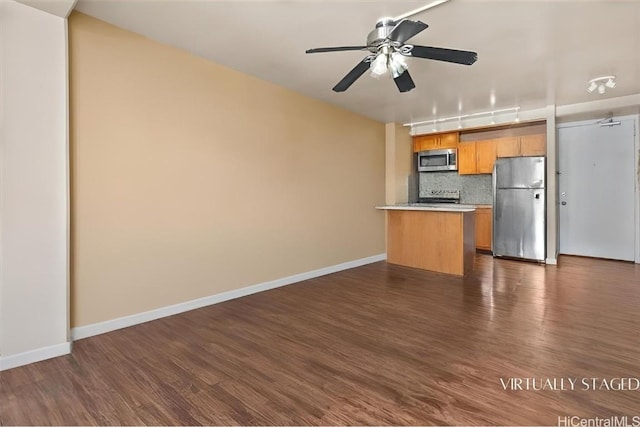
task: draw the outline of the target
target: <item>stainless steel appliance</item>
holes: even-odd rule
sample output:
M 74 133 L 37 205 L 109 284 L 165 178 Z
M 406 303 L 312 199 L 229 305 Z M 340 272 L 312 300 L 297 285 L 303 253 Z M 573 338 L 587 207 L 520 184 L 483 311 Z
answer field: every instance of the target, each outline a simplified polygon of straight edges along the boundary
M 453 147 L 452 149 L 430 150 L 418 152 L 417 157 L 418 171 L 421 172 L 448 171 L 457 170 L 457 150 Z
M 494 166 L 493 175 L 493 252 L 494 256 L 502 256 L 541 261 L 545 261 L 546 251 L 546 232 L 545 219 L 546 215 L 545 202 L 545 182 L 546 170 L 544 157 L 516 157 L 497 159 Z
M 460 190 L 430 190 L 427 197 L 421 197 L 418 199 L 418 203 L 427 203 L 431 204 L 436 203 L 451 203 L 460 204 Z

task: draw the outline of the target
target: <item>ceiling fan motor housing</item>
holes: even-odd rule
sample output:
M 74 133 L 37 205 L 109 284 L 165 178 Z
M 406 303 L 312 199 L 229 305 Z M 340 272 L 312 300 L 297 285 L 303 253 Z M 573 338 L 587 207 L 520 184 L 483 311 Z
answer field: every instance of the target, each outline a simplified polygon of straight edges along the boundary
M 378 51 L 378 49 L 387 39 L 392 30 L 395 26 L 395 21 L 391 18 L 383 18 L 376 23 L 376 28 L 368 34 L 367 39 L 367 47 L 370 51 L 374 53 Z

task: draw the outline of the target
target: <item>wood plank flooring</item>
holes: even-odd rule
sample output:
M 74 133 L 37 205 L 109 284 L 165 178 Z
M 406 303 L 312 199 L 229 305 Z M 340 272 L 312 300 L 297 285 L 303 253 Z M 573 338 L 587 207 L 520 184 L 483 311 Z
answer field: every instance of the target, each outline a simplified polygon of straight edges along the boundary
M 401 267 L 381 262 L 75 342 L 71 355 L 0 373 L 0 425 L 142 425 L 197 425 L 201 424 L 248 425 L 558 425 L 558 416 L 607 417 L 615 415 L 640 415 L 640 391 L 505 391 L 499 380 L 514 377 L 555 378 L 595 378 L 640 377 L 640 266 L 628 263 L 561 256 L 558 268 L 476 255 L 474 274 L 461 278 Z

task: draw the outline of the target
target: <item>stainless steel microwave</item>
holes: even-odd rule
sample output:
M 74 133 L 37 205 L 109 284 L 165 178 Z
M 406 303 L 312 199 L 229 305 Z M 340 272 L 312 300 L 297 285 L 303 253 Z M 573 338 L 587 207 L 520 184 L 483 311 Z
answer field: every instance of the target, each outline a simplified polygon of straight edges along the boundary
M 418 152 L 417 158 L 418 170 L 420 172 L 449 171 L 456 170 L 458 169 L 457 162 L 457 150 L 453 147 L 452 149 L 430 150 Z

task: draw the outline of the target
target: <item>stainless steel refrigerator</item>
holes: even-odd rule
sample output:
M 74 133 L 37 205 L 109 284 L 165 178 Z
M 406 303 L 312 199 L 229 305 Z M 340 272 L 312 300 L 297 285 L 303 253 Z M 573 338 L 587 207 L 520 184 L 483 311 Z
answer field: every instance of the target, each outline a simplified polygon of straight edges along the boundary
M 493 172 L 493 256 L 501 256 L 540 261 L 544 261 L 546 254 L 546 211 L 545 182 L 546 170 L 544 157 L 515 157 L 511 158 L 500 158 L 496 160 Z

